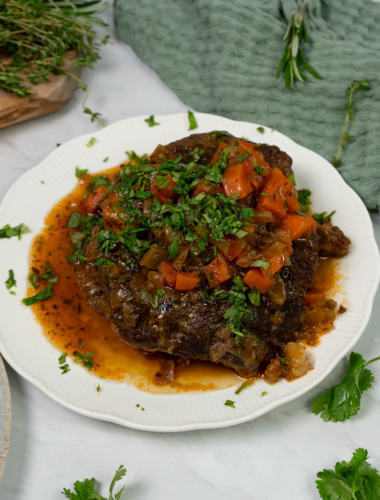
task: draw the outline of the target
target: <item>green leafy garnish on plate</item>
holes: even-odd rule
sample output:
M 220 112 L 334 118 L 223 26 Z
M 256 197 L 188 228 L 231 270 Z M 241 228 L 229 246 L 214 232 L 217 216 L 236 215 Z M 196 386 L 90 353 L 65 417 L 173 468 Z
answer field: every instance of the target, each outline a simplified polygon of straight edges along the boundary
M 330 388 L 316 399 L 312 405 L 312 412 L 316 414 L 321 413 L 321 416 L 325 422 L 331 421 L 335 422 L 339 421 L 343 421 L 357 414 L 360 409 L 361 397 L 362 393 L 370 388 L 374 380 L 372 372 L 366 368 L 370 364 L 376 361 L 380 360 L 380 356 L 369 361 L 365 361 L 360 354 L 352 352 L 349 359 L 350 363 L 350 367 L 348 373 L 340 383 Z
M 319 214 L 314 214 L 313 217 L 317 222 L 317 223 L 321 225 L 325 222 L 331 222 L 332 217 L 336 212 L 335 210 L 328 215 L 325 214 L 328 212 L 323 212 Z
M 310 190 L 306 189 L 300 189 L 302 190 L 298 190 L 298 196 L 297 200 L 300 204 L 300 212 L 304 213 L 308 212 L 309 208 L 311 204 L 310 196 L 312 194 Z
M 234 409 L 236 409 L 236 407 L 234 405 L 235 402 L 230 400 L 226 400 L 225 405 L 226 406 L 230 407 Z
M 87 144 L 87 147 L 90 147 L 94 145 L 96 141 L 96 138 L 94 137 L 92 137 Z
M 195 118 L 193 113 L 189 110 L 188 112 L 189 126 L 189 131 L 196 129 L 198 126 L 198 125 Z
M 26 306 L 30 306 L 35 304 L 36 303 L 49 298 L 54 295 L 54 293 L 52 289 L 52 285 L 50 282 L 48 285 L 35 295 L 28 298 L 23 299 L 23 301 L 22 301 Z
M 82 176 L 88 172 L 88 169 L 81 169 L 78 167 L 76 167 L 75 172 L 75 176 L 78 178 L 82 177 Z
M 152 127 L 160 125 L 158 122 L 155 122 L 154 117 L 154 115 L 151 115 L 150 117 L 144 120 L 148 125 L 150 127 Z
M 235 391 L 235 394 L 239 394 L 244 390 L 251 386 L 253 383 L 254 382 L 246 381 Z
M 13 270 L 9 270 L 8 272 L 9 276 L 7 280 L 5 281 L 6 287 L 9 291 L 12 287 L 17 287 L 16 281 L 14 276 L 14 272 Z
M 24 223 L 21 223 L 21 224 L 17 226 L 12 228 L 9 224 L 5 225 L 1 230 L 0 228 L 0 239 L 5 239 L 5 238 L 9 239 L 9 238 L 17 236 L 19 240 L 20 239 L 22 234 L 28 233 L 29 229 Z
M 62 493 L 67 499 L 72 500 L 107 500 L 107 499 L 95 491 L 95 478 L 90 479 L 92 480 L 86 479 L 83 481 L 76 481 L 74 484 L 74 493 L 69 489 L 64 488 Z M 113 492 L 116 482 L 120 480 L 124 477 L 127 471 L 122 464 L 116 472 L 112 480 L 109 490 L 110 493 L 108 499 L 109 500 L 121 500 L 121 496 L 126 486 L 123 486 L 119 492 L 114 495 Z

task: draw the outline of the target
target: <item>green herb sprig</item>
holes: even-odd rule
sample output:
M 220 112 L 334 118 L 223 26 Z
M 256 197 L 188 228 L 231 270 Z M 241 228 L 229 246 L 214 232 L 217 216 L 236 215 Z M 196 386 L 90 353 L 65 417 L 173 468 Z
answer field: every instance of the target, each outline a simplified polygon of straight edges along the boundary
M 345 107 L 346 115 L 345 123 L 342 136 L 336 156 L 332 158 L 331 164 L 335 167 L 343 166 L 344 164 L 339 158 L 341 154 L 342 150 L 346 144 L 352 141 L 353 137 L 352 135 L 348 135 L 348 130 L 349 122 L 355 120 L 355 115 L 353 111 L 355 104 L 352 100 L 353 93 L 359 90 L 370 90 L 371 86 L 370 82 L 366 81 L 354 81 L 351 86 L 347 89 L 348 101 Z
M 312 405 L 312 412 L 316 414 L 321 413 L 321 416 L 325 422 L 332 421 L 334 422 L 346 420 L 355 415 L 360 410 L 361 396 L 363 392 L 371 387 L 374 380 L 372 372 L 366 368 L 370 364 L 376 361 L 380 360 L 380 356 L 369 361 L 365 361 L 360 354 L 352 352 L 350 355 L 350 367 L 348 373 L 341 382 L 328 390 L 317 398 Z
M 307 33 L 303 18 L 303 13 L 308 1 L 304 1 L 299 10 L 290 20 L 286 33 L 284 37 L 284 41 L 287 42 L 285 50 L 277 70 L 276 79 L 280 78 L 282 72 L 285 72 L 285 85 L 288 90 L 292 84 L 293 85 L 296 79 L 302 82 L 306 80 L 311 83 L 313 82 L 306 73 L 307 72 L 316 78 L 321 79 L 321 75 L 307 63 L 305 56 L 300 47 L 300 43 L 302 40 L 307 44 Z
M 69 489 L 64 488 L 62 493 L 67 499 L 72 500 L 107 500 L 107 499 L 95 491 L 95 478 L 90 479 L 92 480 L 86 479 L 83 481 L 76 481 L 74 484 L 74 493 Z M 120 500 L 125 487 L 124 485 L 119 492 L 114 495 L 113 496 L 113 492 L 116 482 L 122 479 L 126 474 L 126 470 L 122 464 L 116 472 L 114 476 L 110 485 L 109 491 L 110 493 L 108 499 L 109 500 Z
M 100 45 L 108 42 L 109 36 L 99 37 L 92 26 L 96 25 L 107 29 L 107 25 L 96 16 L 109 6 L 99 0 L 3 0 L 0 5 L 0 21 L 1 25 L 0 38 L 3 59 L 0 65 L 0 88 L 21 97 L 29 96 L 34 92 L 28 84 L 35 85 L 49 80 L 49 75 L 56 75 L 65 74 L 74 78 L 85 93 L 85 97 L 83 103 L 84 113 L 89 114 L 92 121 L 97 120 L 100 125 L 104 126 L 98 117 L 99 113 L 92 112 L 86 105 L 88 94 L 87 86 L 80 78 L 64 68 L 64 64 L 74 64 L 75 68 L 79 71 L 86 67 L 93 69 L 93 64 L 100 59 L 99 53 Z M 79 54 L 75 60 L 66 59 L 66 52 L 74 49 Z M 25 81 L 18 73 L 23 70 L 27 72 Z

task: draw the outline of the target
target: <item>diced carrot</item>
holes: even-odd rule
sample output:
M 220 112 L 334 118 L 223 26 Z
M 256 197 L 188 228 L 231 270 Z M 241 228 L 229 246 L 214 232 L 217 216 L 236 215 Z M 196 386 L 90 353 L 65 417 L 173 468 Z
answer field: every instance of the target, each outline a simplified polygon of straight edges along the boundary
M 231 268 L 226 260 L 219 251 L 216 258 L 209 264 L 204 268 L 205 275 L 209 282 L 211 288 L 215 287 L 231 278 L 232 276 Z
M 173 288 L 176 282 L 177 275 L 177 271 L 175 271 L 171 263 L 167 261 L 163 261 L 158 267 L 158 271 L 162 274 L 164 275 L 164 281 L 166 285 Z
M 290 189 L 285 193 L 285 199 L 287 203 L 288 207 L 288 213 L 292 213 L 300 209 L 300 203 L 297 201 L 298 195 L 296 188 L 292 185 Z
M 257 253 L 253 246 L 249 245 L 248 243 L 242 252 L 241 252 L 236 261 L 236 264 L 240 266 L 245 268 L 250 267 L 255 258 Z
M 316 220 L 311 217 L 306 215 L 290 214 L 283 218 L 279 223 L 278 228 L 290 231 L 292 241 L 296 240 L 302 236 L 311 226 L 314 232 L 317 228 Z
M 226 254 L 225 255 L 229 261 L 233 260 L 243 251 L 247 244 L 244 240 L 240 239 L 233 235 L 229 235 L 224 237 L 224 240 L 228 241 L 229 244 L 228 253 Z
M 250 157 L 252 155 L 257 151 L 255 144 L 245 141 L 239 139 L 238 141 L 239 145 L 243 151 L 244 152 L 248 152 Z M 260 152 L 259 152 L 260 154 L 262 153 Z
M 324 294 L 316 289 L 310 289 L 306 291 L 305 305 L 308 307 L 312 305 L 312 304 L 321 300 L 323 300 L 324 296 Z
M 262 274 L 266 277 L 273 276 L 285 263 L 287 259 L 287 254 L 285 253 L 280 253 L 268 259 L 268 261 L 270 265 L 268 269 L 261 268 L 261 270 Z
M 233 196 L 231 195 L 239 194 L 239 199 L 246 197 L 249 193 L 253 191 L 253 187 L 250 182 L 248 176 L 247 172 L 244 166 L 241 163 L 230 167 L 226 169 L 222 177 L 224 189 L 228 197 Z
M 202 193 L 209 194 L 213 194 L 217 192 L 218 191 L 222 194 L 224 194 L 224 189 L 222 184 L 218 182 L 216 186 L 207 181 L 203 180 L 201 180 L 196 186 L 193 191 L 192 196 L 192 197 L 196 197 L 198 195 Z
M 213 164 L 214 164 L 221 159 L 221 153 L 227 146 L 228 145 L 224 142 L 220 142 L 218 147 L 210 163 Z
M 258 161 L 256 156 L 253 155 L 248 158 L 242 162 L 248 173 L 249 179 L 253 186 L 257 191 L 261 190 L 264 186 L 270 175 L 272 171 L 271 167 L 268 165 L 261 165 Z M 261 169 L 263 173 L 259 174 L 257 170 Z
M 279 168 L 275 167 L 272 171 L 272 172 L 265 186 L 267 188 L 272 188 L 275 192 L 278 191 L 282 186 L 283 190 L 283 194 L 284 193 L 289 189 L 291 188 L 292 184 L 291 180 L 285 177 L 285 176 L 281 171 Z
M 200 280 L 200 278 L 196 275 L 191 273 L 179 272 L 178 271 L 175 286 L 175 290 L 182 291 L 188 291 L 192 290 L 196 287 Z
M 252 269 L 244 276 L 243 280 L 251 289 L 255 287 L 259 290 L 262 295 L 274 284 L 276 280 L 271 276 L 266 277 L 261 273 L 259 269 Z
M 256 208 L 259 210 L 265 209 L 278 216 L 281 218 L 286 216 L 287 207 L 286 205 L 285 198 L 280 191 L 275 192 L 273 189 L 264 188 L 263 193 L 259 198 Z
M 100 185 L 96 190 L 92 196 L 92 197 L 87 198 L 87 199 L 84 206 L 87 213 L 92 214 L 95 212 L 98 207 L 99 202 L 104 200 L 104 196 L 102 195 L 107 195 L 108 191 L 104 185 Z
M 164 188 L 160 188 L 158 184 L 157 180 L 155 180 L 151 188 L 151 191 L 153 195 L 157 197 L 158 201 L 163 204 L 168 203 L 170 199 L 174 199 L 178 197 L 178 194 L 173 191 L 174 186 L 175 187 L 176 183 L 172 181 L 172 176 L 169 174 L 165 177 L 171 180 L 170 181 Z

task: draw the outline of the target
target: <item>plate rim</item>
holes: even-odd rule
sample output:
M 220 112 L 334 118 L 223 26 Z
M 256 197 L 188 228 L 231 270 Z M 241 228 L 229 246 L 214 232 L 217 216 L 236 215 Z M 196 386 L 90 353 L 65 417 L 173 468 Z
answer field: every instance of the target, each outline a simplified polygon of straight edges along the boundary
M 368 293 L 367 307 L 365 316 L 359 329 L 348 345 L 337 354 L 323 373 L 317 378 L 304 387 L 290 394 L 280 397 L 267 405 L 244 416 L 240 416 L 233 419 L 208 422 L 197 422 L 169 426 L 146 424 L 139 422 L 130 421 L 125 418 L 92 410 L 81 408 L 60 398 L 41 381 L 30 375 L 12 359 L 12 355 L 7 352 L 0 335 L 0 352 L 4 358 L 16 372 L 39 389 L 54 401 L 77 413 L 88 417 L 111 422 L 134 429 L 157 432 L 177 432 L 228 427 L 249 421 L 259 417 L 281 405 L 294 400 L 312 389 L 322 382 L 332 371 L 345 355 L 349 352 L 362 336 L 369 322 L 372 312 L 374 299 L 379 285 L 380 277 L 380 253 L 374 235 L 374 231 L 368 211 L 358 194 L 347 184 L 338 172 L 327 160 L 317 153 L 297 143 L 283 133 L 275 130 L 274 134 L 281 137 L 302 150 L 317 156 L 322 161 L 329 165 L 337 180 L 356 197 L 365 209 L 367 224 L 370 229 L 368 233 L 369 239 L 368 244 L 375 250 L 376 260 L 375 278 Z M 64 149 L 78 141 L 93 137 L 97 138 L 110 129 L 120 127 L 123 123 L 145 120 L 146 114 L 118 121 L 100 130 L 78 136 L 61 145 L 59 149 Z M 0 217 L 14 190 L 18 188 L 18 184 L 22 182 L 52 157 L 57 154 L 58 148 L 53 151 L 34 167 L 30 169 L 15 181 L 2 200 L 0 207 Z M 206 116 L 252 127 L 262 127 L 267 131 L 271 131 L 269 127 L 249 122 L 234 120 L 214 114 L 194 112 L 195 117 Z M 155 115 L 156 120 L 167 120 L 187 117 L 187 112 L 166 115 Z M 149 394 L 154 398 L 173 397 L 173 395 Z M 197 395 L 193 393 L 186 393 L 189 397 Z
M 0 457 L 0 483 L 3 476 L 7 461 L 10 446 L 12 430 L 12 415 L 11 398 L 9 382 L 6 370 L 1 355 L 0 356 L 0 390 L 3 394 L 3 396 L 5 403 L 5 408 L 3 408 L 5 421 L 4 431 L 3 438 L 3 447 L 2 454 Z

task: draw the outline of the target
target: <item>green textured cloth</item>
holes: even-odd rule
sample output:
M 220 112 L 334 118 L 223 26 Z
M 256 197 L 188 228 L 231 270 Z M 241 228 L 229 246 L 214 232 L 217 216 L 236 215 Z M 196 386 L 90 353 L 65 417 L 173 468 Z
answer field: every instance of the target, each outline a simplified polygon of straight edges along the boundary
M 339 170 L 344 179 L 361 197 L 369 209 L 380 209 L 380 4 L 367 0 L 310 0 L 304 15 L 310 41 L 302 47 L 308 61 L 322 76 L 324 80 L 314 80 L 314 84 L 297 82 L 290 90 L 285 90 L 284 77 L 275 79 L 277 67 L 285 46 L 283 39 L 289 18 L 297 12 L 302 0 L 117 0 L 114 11 L 116 25 L 121 38 L 130 45 L 140 58 L 153 68 L 164 82 L 186 103 L 199 111 L 222 115 L 230 118 L 273 126 L 300 144 L 318 153 L 330 161 L 337 152 L 345 120 L 346 90 L 354 80 L 369 80 L 373 86 L 368 92 L 361 90 L 354 94 L 356 120 L 350 123 L 349 134 L 355 137 L 345 148 L 340 158 L 345 163 Z

